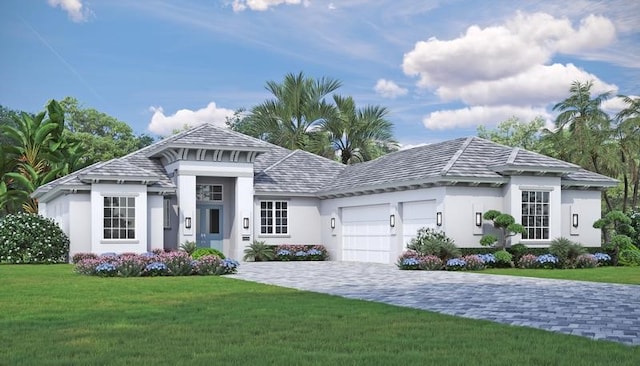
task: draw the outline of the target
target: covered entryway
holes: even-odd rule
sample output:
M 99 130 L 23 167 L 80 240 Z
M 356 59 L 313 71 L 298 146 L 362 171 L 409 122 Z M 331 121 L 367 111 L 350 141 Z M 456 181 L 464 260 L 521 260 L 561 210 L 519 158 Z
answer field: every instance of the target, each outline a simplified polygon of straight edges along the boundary
M 402 230 L 403 248 L 406 248 L 407 244 L 415 237 L 418 229 L 425 227 L 436 228 L 436 200 L 429 200 L 425 201 L 406 202 L 402 203 L 402 211 L 403 223 Z
M 391 245 L 389 226 L 389 205 L 385 204 L 381 205 L 373 205 L 342 208 L 342 261 L 348 261 L 386 263 L 390 263 Z

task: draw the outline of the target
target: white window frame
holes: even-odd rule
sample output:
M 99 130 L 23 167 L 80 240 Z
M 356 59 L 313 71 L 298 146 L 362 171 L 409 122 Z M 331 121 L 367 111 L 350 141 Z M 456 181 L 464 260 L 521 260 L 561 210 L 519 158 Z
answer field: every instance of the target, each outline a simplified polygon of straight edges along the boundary
M 260 236 L 290 236 L 289 225 L 290 216 L 289 213 L 289 202 L 285 200 L 264 200 L 260 202 Z
M 123 195 L 116 194 L 112 195 L 103 195 L 103 211 L 102 215 L 103 223 L 102 240 L 124 240 L 129 241 L 137 239 L 136 224 L 136 197 L 128 195 Z M 113 226 L 115 219 L 119 221 L 119 226 Z M 117 206 L 113 206 L 114 199 L 118 200 Z M 108 217 L 104 214 L 110 209 L 110 216 Z M 122 211 L 124 209 L 124 217 L 120 216 Z M 124 219 L 125 227 L 120 226 L 122 223 Z M 122 207 L 121 200 L 124 200 L 124 207 Z M 118 210 L 118 213 L 114 215 L 114 210 Z M 107 220 L 110 220 L 110 224 L 107 226 Z M 124 230 L 125 237 L 121 237 Z M 117 238 L 113 234 L 117 232 Z M 110 235 L 106 235 L 108 231 Z M 131 214 L 130 210 L 133 210 Z
M 550 229 L 551 195 L 548 190 L 524 189 L 521 192 L 521 223 L 525 230 L 525 234 L 522 234 L 522 240 L 531 241 L 548 241 L 550 238 Z M 533 232 L 533 236 L 528 234 Z M 531 199 L 533 193 L 533 202 Z
M 217 202 L 223 202 L 224 198 L 224 186 L 221 184 L 196 184 L 196 201 Z M 204 192 L 205 188 L 209 189 L 208 190 L 208 194 Z M 213 188 L 219 188 L 219 192 L 218 192 Z M 215 198 L 219 195 L 219 199 Z

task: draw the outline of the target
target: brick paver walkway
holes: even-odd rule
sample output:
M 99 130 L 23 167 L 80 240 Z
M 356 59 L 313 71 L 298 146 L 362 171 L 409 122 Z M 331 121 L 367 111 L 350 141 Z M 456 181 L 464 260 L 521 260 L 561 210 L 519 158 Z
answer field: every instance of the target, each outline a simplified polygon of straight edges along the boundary
M 640 345 L 640 286 L 546 279 L 441 271 L 400 271 L 393 265 L 328 261 L 330 262 L 280 262 L 242 263 L 237 274 L 228 277 L 291 288 L 426 310 L 469 318 L 489 320 L 514 325 L 525 326 L 597 339 L 603 339 L 631 345 Z

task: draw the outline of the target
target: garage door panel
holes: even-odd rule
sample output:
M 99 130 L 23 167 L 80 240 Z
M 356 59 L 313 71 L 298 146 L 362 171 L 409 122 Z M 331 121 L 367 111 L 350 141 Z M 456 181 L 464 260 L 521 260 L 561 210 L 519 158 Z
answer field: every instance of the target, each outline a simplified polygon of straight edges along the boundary
M 389 263 L 390 257 L 390 242 L 388 221 L 389 211 L 389 205 L 373 205 L 369 206 L 347 207 L 342 209 L 343 237 L 343 249 L 342 258 L 346 261 Z
M 405 247 L 415 237 L 418 230 L 424 227 L 436 228 L 436 204 L 435 200 L 431 200 L 427 201 L 423 201 L 407 202 L 403 203 L 403 243 Z

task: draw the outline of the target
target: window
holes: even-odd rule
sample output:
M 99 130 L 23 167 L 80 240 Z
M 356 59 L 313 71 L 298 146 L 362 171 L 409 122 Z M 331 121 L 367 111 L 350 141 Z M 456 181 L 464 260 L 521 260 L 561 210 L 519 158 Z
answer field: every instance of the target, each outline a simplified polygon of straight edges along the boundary
M 197 200 L 202 201 L 214 201 L 221 202 L 223 199 L 223 185 L 218 185 L 200 184 L 196 186 L 196 194 Z
M 525 231 L 522 237 L 524 239 L 537 240 L 549 240 L 549 192 L 531 191 L 522 191 L 522 224 L 524 227 Z
M 130 197 L 108 196 L 104 198 L 104 214 L 103 218 L 104 222 L 103 227 L 104 232 L 103 235 L 104 239 L 135 239 L 135 197 Z
M 163 200 L 164 222 L 164 228 L 166 229 L 170 229 L 171 227 L 171 200 L 169 199 L 165 199 Z
M 260 209 L 261 225 L 261 234 L 288 234 L 288 203 L 285 201 L 262 201 Z

